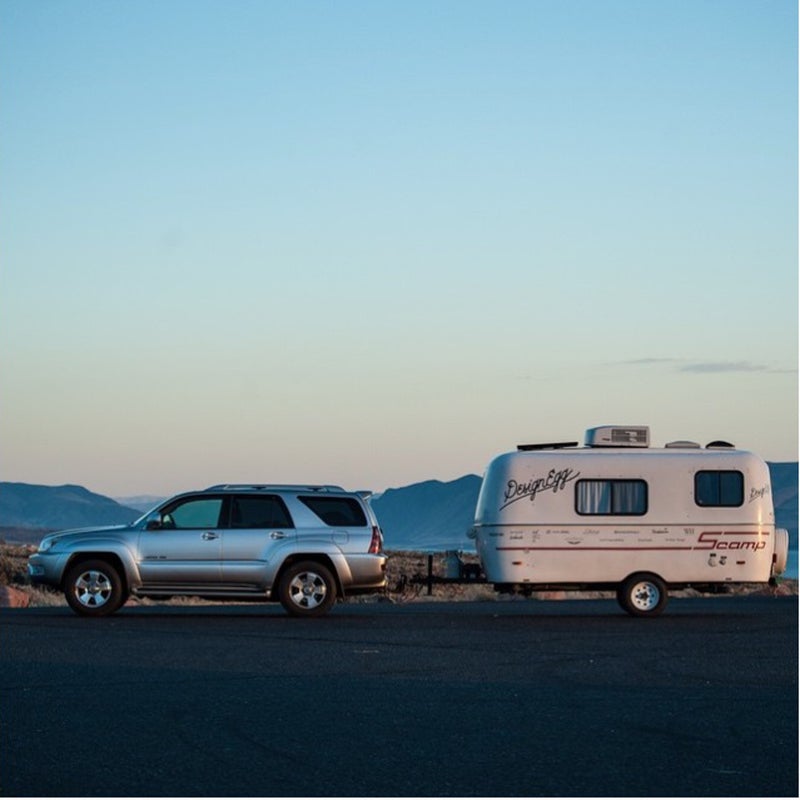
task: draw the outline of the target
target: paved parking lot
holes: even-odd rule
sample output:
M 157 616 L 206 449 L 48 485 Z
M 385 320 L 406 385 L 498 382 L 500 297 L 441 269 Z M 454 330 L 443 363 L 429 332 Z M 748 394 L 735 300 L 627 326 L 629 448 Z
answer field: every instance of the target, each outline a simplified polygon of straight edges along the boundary
M 344 605 L 319 621 L 289 619 L 275 606 L 132 607 L 109 619 L 83 620 L 64 608 L 1 611 L 0 792 L 5 796 L 333 796 L 582 796 L 797 796 L 797 597 L 672 599 L 665 616 L 651 620 L 630 619 L 611 601 L 436 603 Z

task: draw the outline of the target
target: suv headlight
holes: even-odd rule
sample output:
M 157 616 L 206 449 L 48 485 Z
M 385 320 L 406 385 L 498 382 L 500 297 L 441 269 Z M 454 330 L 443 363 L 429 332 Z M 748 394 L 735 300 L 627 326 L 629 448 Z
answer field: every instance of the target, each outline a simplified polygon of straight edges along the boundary
M 38 553 L 44 553 L 50 550 L 58 540 L 55 538 L 44 538 L 40 543 L 38 549 Z

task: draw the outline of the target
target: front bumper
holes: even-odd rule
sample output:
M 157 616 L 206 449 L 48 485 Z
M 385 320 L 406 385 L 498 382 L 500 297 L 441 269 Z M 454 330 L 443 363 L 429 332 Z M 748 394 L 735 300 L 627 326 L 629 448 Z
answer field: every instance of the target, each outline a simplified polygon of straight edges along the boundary
M 56 587 L 60 587 L 63 570 L 68 554 L 59 554 L 47 555 L 39 553 L 35 553 L 29 557 L 27 566 L 28 576 L 33 584 L 46 585 Z

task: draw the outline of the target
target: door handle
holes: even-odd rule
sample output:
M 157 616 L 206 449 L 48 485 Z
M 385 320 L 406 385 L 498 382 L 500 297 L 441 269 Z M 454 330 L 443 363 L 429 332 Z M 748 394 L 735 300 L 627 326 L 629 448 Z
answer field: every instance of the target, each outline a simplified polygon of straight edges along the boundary
M 207 541 L 211 540 L 215 540 L 218 538 L 218 534 L 217 534 L 213 532 L 204 532 L 201 537 L 202 539 Z
M 278 540 L 286 538 L 286 534 L 280 531 L 274 531 L 270 533 L 270 538 L 274 540 Z

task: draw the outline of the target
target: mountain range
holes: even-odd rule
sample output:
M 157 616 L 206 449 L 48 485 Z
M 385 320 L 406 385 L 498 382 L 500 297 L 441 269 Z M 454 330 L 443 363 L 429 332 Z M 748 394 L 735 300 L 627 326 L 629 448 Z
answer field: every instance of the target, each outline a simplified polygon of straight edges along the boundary
M 103 525 L 127 524 L 139 518 L 142 512 L 122 505 L 113 499 L 90 491 L 78 485 L 46 486 L 23 483 L 0 482 L 0 527 L 5 528 L 52 530 Z
M 478 475 L 467 475 L 449 482 L 431 480 L 388 490 L 372 499 L 372 506 L 384 532 L 386 547 L 391 550 L 410 549 L 434 551 L 468 549 L 473 546 L 465 534 L 472 524 L 481 480 Z M 44 530 L 131 523 L 159 501 L 159 497 L 123 498 L 125 504 L 74 485 L 53 487 L 18 483 L 0 482 L 0 535 L 11 541 L 36 541 Z M 798 462 L 769 463 L 777 524 L 789 530 L 791 549 L 798 548 Z

